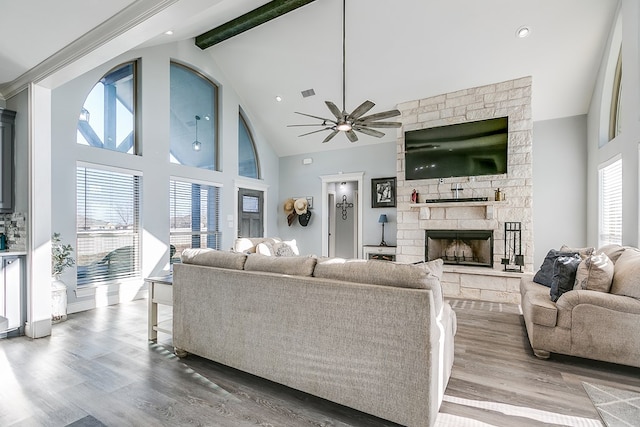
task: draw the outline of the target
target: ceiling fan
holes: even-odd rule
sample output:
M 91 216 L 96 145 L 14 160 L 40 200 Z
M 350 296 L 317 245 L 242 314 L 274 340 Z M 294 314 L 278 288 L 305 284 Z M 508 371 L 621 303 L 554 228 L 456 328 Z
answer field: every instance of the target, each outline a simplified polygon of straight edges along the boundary
M 352 142 L 356 142 L 358 138 L 355 131 L 368 135 L 380 138 L 386 134 L 373 128 L 399 128 L 402 124 L 398 122 L 379 122 L 377 121 L 394 117 L 401 115 L 400 111 L 396 109 L 364 116 L 370 110 L 376 105 L 372 102 L 368 100 L 357 107 L 351 113 L 347 113 L 345 105 L 345 56 L 345 32 L 346 0 L 343 0 L 342 51 L 342 112 L 332 101 L 325 101 L 325 103 L 335 118 L 325 118 L 296 111 L 295 113 L 308 117 L 314 118 L 323 121 L 318 124 L 310 124 L 288 125 L 288 127 L 315 126 L 322 126 L 322 129 L 317 130 L 299 135 L 299 137 L 325 131 L 332 131 L 322 142 L 325 143 L 329 141 L 340 132 L 344 132 L 348 139 Z

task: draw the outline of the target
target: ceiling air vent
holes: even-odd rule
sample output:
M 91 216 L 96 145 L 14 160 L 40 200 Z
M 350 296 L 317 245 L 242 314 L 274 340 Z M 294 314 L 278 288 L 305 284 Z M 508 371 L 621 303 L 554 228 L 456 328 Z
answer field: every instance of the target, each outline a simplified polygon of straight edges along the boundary
M 315 91 L 313 89 L 309 89 L 301 92 L 301 93 L 303 97 L 304 98 L 308 97 L 313 96 L 315 95 Z

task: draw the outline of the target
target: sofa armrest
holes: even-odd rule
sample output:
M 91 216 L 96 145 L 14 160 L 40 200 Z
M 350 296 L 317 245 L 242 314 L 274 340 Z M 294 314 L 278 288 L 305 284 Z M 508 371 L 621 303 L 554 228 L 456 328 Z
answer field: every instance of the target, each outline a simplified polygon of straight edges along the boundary
M 571 328 L 571 314 L 574 308 L 580 305 L 591 305 L 601 307 L 610 310 L 623 313 L 636 314 L 640 315 L 640 300 L 630 297 L 601 292 L 589 290 L 574 290 L 563 294 L 556 303 L 558 311 L 558 325 L 567 328 Z

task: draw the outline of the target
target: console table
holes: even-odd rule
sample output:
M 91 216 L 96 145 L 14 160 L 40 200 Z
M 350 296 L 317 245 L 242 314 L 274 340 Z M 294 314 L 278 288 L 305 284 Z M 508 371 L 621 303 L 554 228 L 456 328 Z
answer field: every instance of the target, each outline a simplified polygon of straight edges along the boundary
M 367 245 L 363 245 L 363 259 L 372 259 L 390 261 L 395 261 L 396 257 L 396 246 L 389 246 Z
M 172 334 L 171 319 L 160 322 L 158 320 L 158 304 L 173 306 L 172 285 L 172 275 L 166 275 L 168 276 L 151 277 L 144 279 L 148 284 L 149 291 L 148 302 L 148 339 L 157 343 L 157 333 L 160 332 L 168 334 Z

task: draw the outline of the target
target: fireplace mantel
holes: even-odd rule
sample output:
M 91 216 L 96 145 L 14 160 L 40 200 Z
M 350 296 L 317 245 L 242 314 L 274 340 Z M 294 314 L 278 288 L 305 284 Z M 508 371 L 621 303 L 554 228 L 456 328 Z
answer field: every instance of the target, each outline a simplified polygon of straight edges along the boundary
M 419 217 L 421 220 L 430 219 L 432 218 L 431 209 L 437 209 L 482 208 L 484 208 L 484 214 L 477 218 L 483 218 L 487 220 L 491 220 L 495 219 L 495 207 L 501 205 L 506 205 L 506 201 L 473 201 L 471 202 L 447 202 L 425 203 L 418 203 L 410 204 L 410 209 L 413 210 L 419 209 L 420 212 Z
M 490 206 L 502 204 L 502 205 L 506 205 L 506 201 L 464 201 L 456 202 L 451 201 L 447 202 L 441 202 L 419 203 L 413 203 L 409 205 L 411 209 L 417 208 L 434 207 L 471 206 Z

